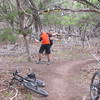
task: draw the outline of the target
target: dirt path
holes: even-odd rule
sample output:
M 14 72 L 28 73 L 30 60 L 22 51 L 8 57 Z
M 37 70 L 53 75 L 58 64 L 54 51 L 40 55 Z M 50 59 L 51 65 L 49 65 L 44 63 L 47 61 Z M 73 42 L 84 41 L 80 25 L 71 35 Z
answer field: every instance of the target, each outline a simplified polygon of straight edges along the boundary
M 6 70 L 3 66 L 5 65 L 0 66 L 0 68 L 6 72 L 7 71 L 11 71 L 11 72 L 16 69 L 16 66 L 19 66 L 19 70 L 22 72 L 24 72 L 26 70 L 30 69 L 31 72 L 36 72 L 38 78 L 45 81 L 46 85 L 45 89 L 49 92 L 49 96 L 47 97 L 43 97 L 39 95 L 33 93 L 31 94 L 35 97 L 34 98 L 33 100 L 86 100 L 82 98 L 84 98 L 84 96 L 86 96 L 89 92 L 89 90 L 87 90 L 83 87 L 81 87 L 78 85 L 77 84 L 79 80 L 77 80 L 81 77 L 79 77 L 80 73 L 80 69 L 86 65 L 87 64 L 95 62 L 95 60 L 87 58 L 88 59 L 77 59 L 73 61 L 61 62 L 63 61 L 56 61 L 52 64 L 51 65 L 41 64 L 29 63 L 25 62 L 18 64 L 14 64 L 16 63 L 12 64 L 12 63 L 8 64 L 8 68 L 7 65 L 4 66 L 6 66 Z M 28 100 L 26 98 L 22 100 Z M 8 63 L 4 63 L 6 64 Z M 23 99 L 19 99 L 21 100 Z
M 90 59 L 86 60 L 78 60 L 71 62 L 66 62 L 62 63 L 54 64 L 48 66 L 44 65 L 38 66 L 41 67 L 38 71 L 40 70 L 41 72 L 41 74 L 43 78 L 44 81 L 45 79 L 47 86 L 46 85 L 46 90 L 48 90 L 49 94 L 49 96 L 45 98 L 38 97 L 34 96 L 37 97 L 34 99 L 39 100 L 83 100 L 83 99 L 87 94 L 87 90 L 84 89 L 84 87 L 79 87 L 77 84 L 80 71 L 80 68 L 83 67 L 85 66 L 83 65 L 94 62 L 94 60 Z M 37 67 L 36 69 L 38 69 Z

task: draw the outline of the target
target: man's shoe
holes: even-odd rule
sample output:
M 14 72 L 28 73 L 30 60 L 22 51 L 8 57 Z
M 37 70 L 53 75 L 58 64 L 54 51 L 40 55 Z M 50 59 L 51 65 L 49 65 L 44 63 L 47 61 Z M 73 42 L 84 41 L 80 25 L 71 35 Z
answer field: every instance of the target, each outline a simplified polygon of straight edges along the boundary
M 47 65 L 49 65 L 53 62 L 50 61 L 48 61 Z
M 37 61 L 36 64 L 42 64 L 42 61 Z

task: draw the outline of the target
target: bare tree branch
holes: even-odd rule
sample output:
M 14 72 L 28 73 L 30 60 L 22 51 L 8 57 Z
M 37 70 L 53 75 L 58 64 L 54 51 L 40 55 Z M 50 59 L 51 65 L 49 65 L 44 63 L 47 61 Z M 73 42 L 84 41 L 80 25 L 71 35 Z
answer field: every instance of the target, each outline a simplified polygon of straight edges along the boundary
M 86 0 L 73 0 L 83 4 L 88 5 L 96 9 L 100 9 L 92 3 Z
M 100 11 L 96 10 L 93 10 L 89 9 L 91 10 L 87 9 L 79 10 L 75 10 L 64 8 L 51 8 L 53 9 L 42 10 L 38 11 L 39 14 L 48 13 L 50 13 L 56 11 L 60 11 L 73 12 L 73 13 L 78 12 L 90 12 L 100 14 Z
M 38 33 L 38 27 L 40 30 L 40 32 L 42 27 L 40 19 L 37 8 L 36 7 L 32 0 L 29 0 L 31 7 L 31 8 L 33 12 L 32 11 L 33 15 L 32 13 L 35 23 L 34 21 L 35 25 L 35 28 Z
M 31 25 L 32 27 L 32 25 L 34 21 L 33 17 L 32 20 L 29 25 L 28 25 L 23 29 L 28 29 Z

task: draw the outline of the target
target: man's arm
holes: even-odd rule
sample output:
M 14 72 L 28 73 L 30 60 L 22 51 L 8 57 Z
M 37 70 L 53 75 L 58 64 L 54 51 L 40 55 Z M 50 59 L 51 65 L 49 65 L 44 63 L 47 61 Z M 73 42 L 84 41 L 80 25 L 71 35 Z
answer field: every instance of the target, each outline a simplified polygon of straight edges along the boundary
M 42 41 L 42 38 L 40 37 L 39 41 Z

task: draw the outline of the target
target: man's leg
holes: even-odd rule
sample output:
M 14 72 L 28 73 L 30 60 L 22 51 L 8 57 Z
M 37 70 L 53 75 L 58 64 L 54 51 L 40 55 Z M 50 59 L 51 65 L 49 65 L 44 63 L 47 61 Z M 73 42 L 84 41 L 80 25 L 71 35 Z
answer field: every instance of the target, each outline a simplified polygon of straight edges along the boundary
M 50 53 L 51 53 L 50 49 L 50 45 L 47 45 L 46 51 L 48 62 L 47 64 L 51 64 Z
M 39 61 L 41 61 L 42 54 L 40 52 L 38 56 L 39 57 Z
M 49 63 L 50 61 L 50 54 L 47 54 L 47 57 Z
M 44 46 L 42 44 L 41 47 L 40 47 L 38 56 L 39 58 L 37 64 L 41 63 L 41 60 L 42 54 L 44 50 Z
M 41 64 L 41 58 L 42 56 L 41 55 L 43 54 L 39 53 L 38 56 L 38 61 L 35 63 L 40 64 Z
M 52 63 L 50 57 L 51 59 L 50 54 L 47 54 L 48 61 L 47 65 L 48 63 L 48 65 Z

